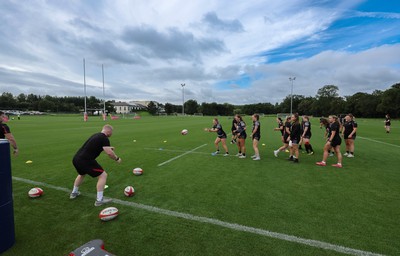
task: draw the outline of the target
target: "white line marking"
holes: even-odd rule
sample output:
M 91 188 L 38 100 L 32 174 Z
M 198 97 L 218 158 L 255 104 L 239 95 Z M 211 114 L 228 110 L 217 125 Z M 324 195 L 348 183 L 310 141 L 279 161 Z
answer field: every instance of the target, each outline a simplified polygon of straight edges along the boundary
M 367 137 L 356 136 L 362 139 L 378 143 L 391 146 L 398 147 L 400 148 L 400 146 L 398 145 L 388 143 L 372 139 L 366 138 Z
M 329 250 L 351 255 L 362 256 L 383 256 L 383 254 L 360 250 L 311 239 L 307 239 L 291 235 L 284 234 L 238 224 L 226 222 L 215 219 L 169 210 L 147 205 L 111 198 L 114 203 L 141 209 L 152 212 L 169 216 L 181 218 L 193 221 L 215 225 L 233 230 L 256 234 L 263 236 L 305 245 L 322 249 Z M 46 187 L 60 191 L 70 193 L 71 190 L 41 182 L 39 182 L 13 176 L 13 180 L 35 185 Z M 95 198 L 96 195 L 92 193 L 86 193 L 86 195 Z
M 145 148 L 143 149 L 148 150 L 161 151 L 170 152 L 185 153 L 188 151 L 184 150 L 174 150 L 170 149 L 158 148 Z M 190 153 L 196 154 L 200 154 L 211 155 L 211 153 L 201 152 L 192 152 Z
M 198 149 L 207 145 L 208 144 L 204 144 L 200 146 L 193 149 L 182 154 L 168 160 L 162 163 L 158 164 L 159 167 L 164 165 L 181 157 L 185 155 L 193 152 Z

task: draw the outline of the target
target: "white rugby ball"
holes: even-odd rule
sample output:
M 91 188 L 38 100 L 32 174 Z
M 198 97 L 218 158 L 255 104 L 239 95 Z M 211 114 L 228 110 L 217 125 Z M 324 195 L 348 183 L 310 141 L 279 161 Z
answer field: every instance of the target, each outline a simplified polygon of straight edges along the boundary
M 135 191 L 133 187 L 131 186 L 127 186 L 124 190 L 124 192 L 125 196 L 130 197 L 134 195 L 135 195 Z
M 115 207 L 108 207 L 100 211 L 99 216 L 99 218 L 103 221 L 108 221 L 113 219 L 117 217 L 119 213 L 118 209 Z
M 138 168 L 133 169 L 133 174 L 137 176 L 142 175 L 143 174 L 143 170 L 142 169 L 138 167 Z
M 41 188 L 37 187 L 30 189 L 28 193 L 29 197 L 34 198 L 39 197 L 43 194 L 43 190 Z
M 183 129 L 181 132 L 182 135 L 187 135 L 188 134 L 188 130 L 187 129 Z

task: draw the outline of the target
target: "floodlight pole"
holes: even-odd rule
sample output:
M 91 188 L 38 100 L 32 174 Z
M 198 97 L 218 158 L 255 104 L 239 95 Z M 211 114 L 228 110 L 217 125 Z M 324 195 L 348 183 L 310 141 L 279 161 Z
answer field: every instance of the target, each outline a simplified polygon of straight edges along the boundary
M 290 115 L 292 115 L 293 111 L 292 113 L 293 99 L 293 81 L 297 78 L 295 77 L 289 77 L 289 79 L 291 82 L 291 100 L 290 111 Z
M 105 120 L 106 115 L 106 111 L 105 100 L 106 102 L 105 96 L 105 92 L 104 77 L 104 66 L 102 63 L 102 71 L 103 87 L 103 120 Z
M 85 57 L 83 60 L 84 77 L 84 119 L 85 123 L 87 120 L 87 107 L 86 96 L 87 98 L 86 93 L 86 85 L 85 70 Z
M 183 84 L 185 83 L 181 84 L 182 88 L 182 114 L 184 117 L 184 90 L 185 84 Z

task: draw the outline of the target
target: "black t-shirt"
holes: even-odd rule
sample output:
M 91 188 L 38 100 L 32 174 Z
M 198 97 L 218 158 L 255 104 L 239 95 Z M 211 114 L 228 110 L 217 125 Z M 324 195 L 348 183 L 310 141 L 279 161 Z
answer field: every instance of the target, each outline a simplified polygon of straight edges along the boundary
M 220 137 L 226 137 L 226 134 L 223 129 L 221 124 L 217 124 L 213 126 L 213 129 L 217 129 L 217 136 Z
M 340 126 L 339 122 L 333 122 L 332 124 L 331 122 L 330 128 L 330 132 L 329 136 L 331 136 L 331 134 L 334 130 L 336 132 L 334 137 L 333 140 L 338 139 L 340 139 Z
M 237 123 L 237 128 L 236 133 L 237 133 L 241 136 L 246 135 L 246 130 L 245 132 L 246 125 L 244 121 L 241 121 Z
M 311 123 L 309 121 L 305 121 L 304 123 L 303 121 L 302 129 L 303 127 L 302 131 L 304 132 L 306 127 L 308 127 L 307 132 L 306 130 L 305 136 L 311 136 Z
M 301 127 L 300 123 L 296 122 L 294 123 L 292 123 L 290 129 L 290 138 L 291 140 L 295 140 L 299 141 L 301 136 Z
M 88 160 L 93 160 L 97 158 L 103 150 L 103 147 L 108 146 L 110 146 L 110 142 L 108 138 L 105 134 L 101 133 L 96 133 L 89 138 L 78 151 L 75 155 L 75 157 Z
M 255 121 L 254 120 L 253 125 L 252 131 L 253 133 L 256 128 L 257 127 L 258 127 L 256 133 L 254 133 L 253 137 L 257 137 L 260 138 L 260 132 L 261 126 L 260 128 L 260 123 L 259 121 Z
M 237 120 L 234 118 L 232 122 L 232 124 L 231 131 L 235 131 L 237 128 L 236 129 L 237 124 Z
M 385 124 L 386 126 L 390 126 L 391 124 L 391 119 L 390 118 L 386 118 L 385 120 Z
M 278 125 L 278 129 L 279 128 L 282 135 L 283 137 L 284 133 L 284 129 L 285 129 L 284 125 L 282 121 L 279 121 Z
M 10 129 L 9 129 L 8 125 L 1 123 L 0 124 L 0 139 L 5 139 L 5 134 L 6 134 L 10 133 Z
M 357 122 L 353 121 L 348 121 L 350 122 L 345 122 L 344 125 L 345 131 L 344 129 L 344 134 L 348 136 L 349 135 L 353 132 L 354 128 L 357 128 L 358 127 Z M 356 134 L 357 133 L 354 133 L 354 137 Z
M 286 121 L 288 122 L 285 122 L 284 133 L 285 136 L 289 136 L 291 134 L 289 133 L 288 133 L 286 128 L 288 128 L 290 132 L 291 125 L 290 121 Z

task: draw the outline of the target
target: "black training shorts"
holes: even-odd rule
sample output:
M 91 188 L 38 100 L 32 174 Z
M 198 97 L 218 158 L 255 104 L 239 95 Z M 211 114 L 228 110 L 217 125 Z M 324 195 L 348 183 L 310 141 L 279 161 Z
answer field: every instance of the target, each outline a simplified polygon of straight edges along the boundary
M 341 145 L 342 140 L 341 139 L 340 137 L 336 139 L 333 139 L 331 142 L 331 146 L 333 147 L 337 147 L 335 146 Z
M 73 164 L 77 171 L 80 175 L 85 175 L 87 174 L 91 176 L 92 177 L 96 177 L 100 175 L 104 172 L 104 169 L 94 160 L 86 160 L 78 158 L 74 158 L 73 160 Z

